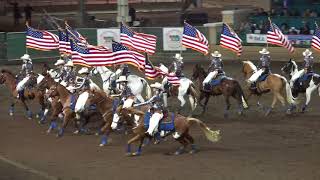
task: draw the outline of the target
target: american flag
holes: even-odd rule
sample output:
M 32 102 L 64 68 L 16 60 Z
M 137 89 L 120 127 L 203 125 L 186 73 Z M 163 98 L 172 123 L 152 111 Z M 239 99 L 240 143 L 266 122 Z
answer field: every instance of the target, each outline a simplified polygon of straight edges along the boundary
M 92 46 L 93 45 L 83 46 L 79 45 L 72 40 L 70 40 L 70 42 L 72 53 L 72 60 L 74 64 L 77 64 L 87 66 L 109 66 L 114 64 L 114 62 L 113 53 L 107 49 L 109 48 Z
M 316 50 L 320 51 L 320 28 L 318 27 L 317 27 L 313 36 L 311 44 L 311 47 L 315 49 Z
M 287 38 L 281 31 L 278 26 L 270 21 L 270 25 L 267 34 L 267 43 L 268 43 L 284 47 L 288 49 L 290 53 L 292 53 L 294 52 L 294 48 L 291 43 Z
M 145 60 L 145 65 L 144 69 L 145 73 L 145 77 L 149 79 L 154 79 L 158 77 L 160 75 L 161 75 L 158 69 L 153 66 L 151 62 L 150 62 L 147 54 L 146 53 Z
M 43 31 L 34 29 L 28 26 L 27 25 L 26 38 L 26 44 L 27 48 L 31 48 L 40 50 L 47 51 L 57 49 L 59 48 L 59 37 L 56 35 L 47 31 Z
M 120 42 L 124 45 L 128 47 L 137 51 L 144 52 L 146 52 L 150 54 L 154 54 L 156 49 L 156 43 L 157 37 L 153 35 L 141 33 L 138 33 L 133 31 L 128 27 L 121 23 L 120 32 Z
M 185 22 L 184 24 L 184 28 L 182 40 L 182 45 L 186 47 L 202 53 L 206 55 L 207 53 L 208 55 L 209 44 L 208 46 L 208 41 L 204 35 L 198 30 L 194 27 Z
M 236 52 L 238 56 L 240 56 L 242 52 L 242 47 L 241 42 L 242 42 L 240 38 L 238 36 L 228 25 L 224 23 L 223 26 L 220 41 L 220 46 L 225 47 L 223 48 L 230 49 L 232 51 Z
M 113 54 L 115 63 L 118 64 L 130 64 L 135 66 L 139 68 L 140 69 L 144 69 L 145 57 L 144 55 L 134 51 L 132 51 L 127 48 L 121 44 L 117 42 L 113 41 L 112 46 Z
M 180 79 L 174 74 L 176 73 L 171 73 L 167 74 L 167 76 L 168 82 L 175 86 L 181 85 L 180 84 Z
M 59 50 L 61 54 L 69 54 L 73 53 L 71 51 L 70 43 L 68 39 L 67 34 L 61 30 L 58 30 L 59 36 Z
M 65 22 L 65 26 L 67 37 L 70 39 L 68 40 L 73 39 L 74 41 L 74 42 L 80 45 L 87 45 L 88 43 L 86 39 L 86 38 L 83 37 L 79 32 L 74 29 L 70 28 L 72 27 L 70 26 L 66 23 Z

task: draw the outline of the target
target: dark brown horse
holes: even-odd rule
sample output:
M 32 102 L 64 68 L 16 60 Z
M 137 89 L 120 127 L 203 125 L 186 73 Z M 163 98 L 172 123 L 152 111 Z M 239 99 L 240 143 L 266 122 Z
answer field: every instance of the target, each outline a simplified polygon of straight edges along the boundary
M 38 91 L 38 90 L 34 88 L 30 89 L 29 88 L 25 89 L 24 94 L 24 96 L 18 99 L 17 97 L 18 93 L 16 89 L 17 84 L 15 76 L 11 71 L 4 69 L 2 71 L 1 69 L 0 80 L 0 84 L 5 84 L 7 88 L 9 88 L 11 95 L 13 98 L 13 100 L 10 106 L 9 111 L 10 116 L 13 116 L 15 104 L 18 102 L 22 103 L 27 113 L 28 119 L 32 119 L 32 113 L 27 104 L 26 101 L 29 100 L 37 99 L 41 107 L 42 112 L 45 108 L 44 91 Z M 37 76 L 38 75 L 34 74 L 30 76 L 30 81 L 35 81 L 34 83 L 38 82 L 37 81 Z
M 220 130 L 215 131 L 211 130 L 207 125 L 200 120 L 195 118 L 190 118 L 182 116 L 176 113 L 174 121 L 174 130 L 166 135 L 172 134 L 175 139 L 183 145 L 173 154 L 177 155 L 182 154 L 186 149 L 188 145 L 191 145 L 191 149 L 190 153 L 195 153 L 197 150 L 193 137 L 190 135 L 189 130 L 192 125 L 197 124 L 205 135 L 208 140 L 212 142 L 217 142 L 220 138 Z M 130 122 L 132 119 L 130 115 L 136 115 L 140 117 L 137 126 L 133 129 L 134 137 L 130 139 L 127 143 L 127 155 L 132 156 L 136 156 L 141 155 L 143 143 L 146 136 L 146 130 L 144 121 L 144 117 L 145 113 L 142 111 L 132 108 L 125 108 L 120 111 L 121 120 Z M 139 144 L 137 152 L 131 154 L 131 145 L 136 142 L 140 143 Z
M 104 92 L 100 90 L 92 90 L 89 94 L 89 96 L 86 103 L 86 106 L 91 106 L 89 105 L 95 104 L 97 108 L 97 109 L 101 114 L 103 119 L 103 123 L 99 131 L 99 134 L 102 134 L 101 142 L 99 146 L 103 146 L 107 145 L 108 141 L 108 138 L 112 130 L 111 125 L 113 122 L 113 114 L 115 111 L 119 111 L 121 108 L 121 106 L 116 109 L 116 104 L 118 104 L 115 99 L 114 99 L 109 96 Z
M 241 87 L 239 83 L 235 80 L 227 77 L 222 79 L 220 84 L 213 87 L 211 91 L 209 92 L 203 90 L 202 81 L 206 78 L 207 74 L 207 72 L 201 66 L 197 64 L 198 65 L 194 66 L 192 78 L 194 80 L 198 80 L 200 93 L 199 103 L 203 108 L 202 114 L 203 113 L 205 112 L 207 108 L 207 104 L 209 100 L 210 96 L 217 96 L 222 95 L 225 97 L 226 105 L 224 116 L 226 119 L 228 116 L 228 112 L 230 108 L 231 104 L 230 103 L 230 97 L 232 97 L 238 101 L 239 107 L 239 114 L 243 114 L 243 108 L 248 108 L 248 107 L 245 96 Z M 203 105 L 201 102 L 205 97 L 205 101 Z

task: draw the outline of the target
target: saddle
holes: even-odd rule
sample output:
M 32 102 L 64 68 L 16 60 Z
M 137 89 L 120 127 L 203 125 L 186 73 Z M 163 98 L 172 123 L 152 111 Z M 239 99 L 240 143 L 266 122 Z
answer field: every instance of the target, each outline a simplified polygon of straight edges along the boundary
M 175 117 L 175 113 L 171 112 L 173 113 L 169 113 L 166 117 L 164 114 L 164 117 L 160 120 L 158 130 L 161 131 L 174 131 L 175 129 L 174 123 Z M 152 113 L 150 112 L 146 112 L 144 116 L 144 125 L 145 129 L 148 129 L 149 127 L 150 117 L 151 119 Z M 168 116 L 169 115 L 171 116 Z
M 260 83 L 264 82 L 270 74 L 269 72 L 268 74 L 264 74 L 259 77 L 258 78 L 256 82 L 252 84 L 251 89 L 255 94 L 260 95 L 264 93 L 266 93 L 270 91 L 270 89 L 266 89 L 266 90 L 261 89 Z

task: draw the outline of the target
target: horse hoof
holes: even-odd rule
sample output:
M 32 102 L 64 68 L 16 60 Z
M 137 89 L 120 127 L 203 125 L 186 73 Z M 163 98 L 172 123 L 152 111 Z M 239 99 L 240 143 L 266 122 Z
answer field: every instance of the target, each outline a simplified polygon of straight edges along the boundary
M 37 114 L 36 117 L 38 119 L 41 117 Z
M 271 113 L 272 109 L 270 108 L 266 111 L 265 116 L 267 116 Z
M 180 155 L 184 153 L 181 151 L 177 151 L 173 154 L 176 155 Z
M 139 152 L 135 152 L 130 155 L 132 156 L 140 156 L 142 154 Z
M 100 146 L 98 147 L 103 147 L 107 145 L 103 143 L 102 143 L 98 145 Z
M 101 134 L 98 132 L 96 132 L 95 135 L 98 136 Z
M 76 134 L 80 134 L 78 133 L 81 131 L 77 130 L 72 133 Z
M 155 145 L 160 144 L 161 141 L 159 140 L 155 140 L 154 143 Z
M 129 153 L 129 152 L 125 154 L 127 157 L 131 157 L 132 155 L 132 153 Z
M 50 134 L 51 133 L 51 129 L 49 129 L 45 132 L 48 134 Z
M 8 114 L 11 116 L 15 115 L 11 112 L 11 113 Z

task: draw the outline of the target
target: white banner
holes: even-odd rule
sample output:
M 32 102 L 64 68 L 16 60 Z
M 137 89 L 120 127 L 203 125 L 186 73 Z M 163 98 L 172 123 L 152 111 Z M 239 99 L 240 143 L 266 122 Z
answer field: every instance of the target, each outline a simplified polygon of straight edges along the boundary
M 163 50 L 166 51 L 184 51 L 187 49 L 181 45 L 182 36 L 183 32 L 183 28 L 163 28 Z
M 267 35 L 265 34 L 248 34 L 247 33 L 246 38 L 247 43 L 259 43 L 266 44 L 267 42 Z
M 112 49 L 112 40 L 119 42 L 120 42 L 120 29 L 97 29 L 97 45 L 100 46 L 104 46 L 109 48 Z

